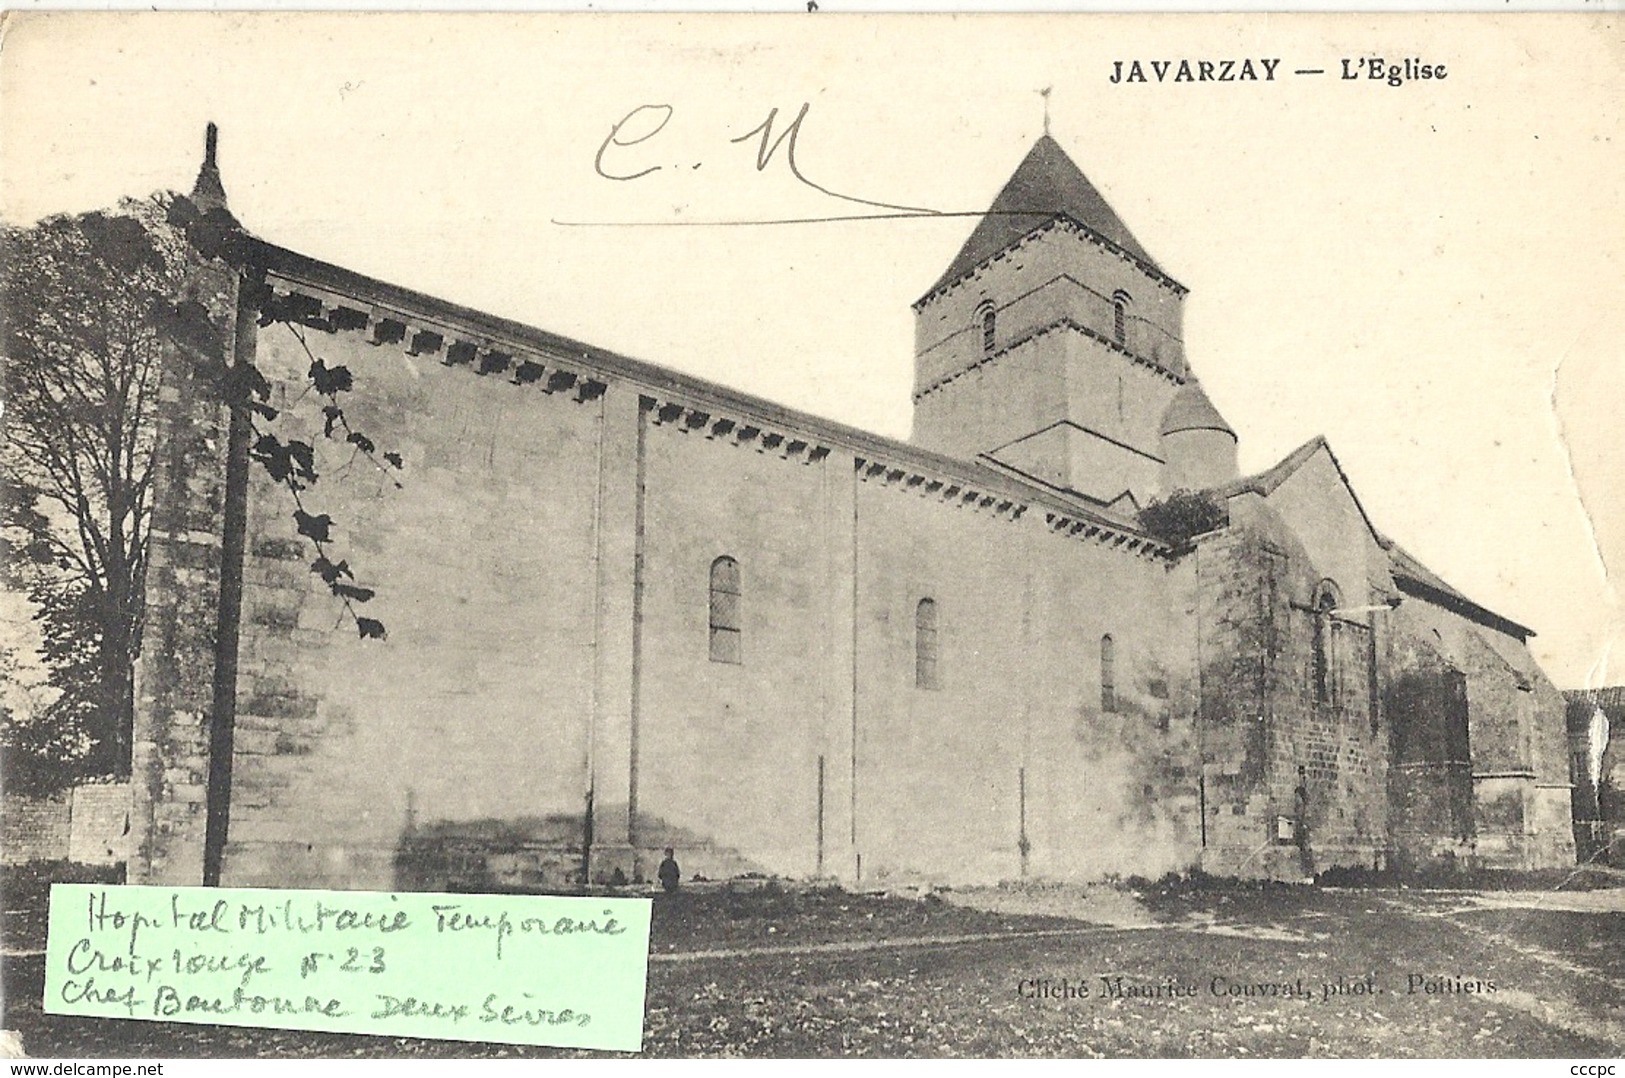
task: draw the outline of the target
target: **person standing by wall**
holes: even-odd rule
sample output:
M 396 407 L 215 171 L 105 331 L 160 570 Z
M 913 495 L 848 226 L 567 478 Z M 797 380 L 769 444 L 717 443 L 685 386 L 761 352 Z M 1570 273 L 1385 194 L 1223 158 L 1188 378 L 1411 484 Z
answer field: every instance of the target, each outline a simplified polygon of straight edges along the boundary
M 664 849 L 664 858 L 658 867 L 657 874 L 659 880 L 664 891 L 669 894 L 675 893 L 679 888 L 681 873 L 680 868 L 674 857 L 674 849 L 669 847 Z

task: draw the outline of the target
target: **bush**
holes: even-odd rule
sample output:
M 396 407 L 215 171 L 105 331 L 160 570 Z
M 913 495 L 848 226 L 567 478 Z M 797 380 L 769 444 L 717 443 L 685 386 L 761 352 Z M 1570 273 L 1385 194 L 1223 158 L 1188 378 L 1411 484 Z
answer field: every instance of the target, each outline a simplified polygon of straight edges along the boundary
M 121 884 L 125 882 L 126 872 L 124 863 L 109 865 L 79 863 L 65 860 L 41 861 L 7 867 L 0 879 L 0 901 L 7 910 L 44 909 L 48 902 L 50 886 L 54 883 L 86 883 Z
M 1226 526 L 1228 522 L 1228 511 L 1220 499 L 1209 493 L 1178 490 L 1161 500 L 1150 503 L 1139 512 L 1139 525 L 1146 533 L 1169 546 L 1176 557 L 1190 553 L 1194 548 L 1194 539 L 1198 536 Z

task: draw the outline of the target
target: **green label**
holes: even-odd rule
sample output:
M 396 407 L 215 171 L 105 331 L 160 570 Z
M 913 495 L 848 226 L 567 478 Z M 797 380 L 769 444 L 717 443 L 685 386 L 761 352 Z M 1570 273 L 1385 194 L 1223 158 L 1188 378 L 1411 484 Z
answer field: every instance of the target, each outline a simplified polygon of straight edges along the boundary
M 647 899 L 57 884 L 51 888 L 44 1010 L 58 1014 L 633 1051 L 641 1049 L 651 904 Z

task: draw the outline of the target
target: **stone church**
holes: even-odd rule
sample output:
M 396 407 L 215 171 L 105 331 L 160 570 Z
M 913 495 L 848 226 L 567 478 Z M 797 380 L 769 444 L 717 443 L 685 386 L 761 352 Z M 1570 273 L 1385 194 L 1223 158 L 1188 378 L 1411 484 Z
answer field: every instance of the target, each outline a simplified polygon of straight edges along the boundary
M 849 884 L 1098 878 L 1188 871 L 1295 879 L 1337 868 L 1453 865 L 1520 868 L 1574 863 L 1563 700 L 1526 649 L 1531 630 L 1467 598 L 1382 535 L 1322 438 L 1258 475 L 1237 474 L 1237 436 L 1204 393 L 1183 345 L 1184 286 L 1169 275 L 1048 135 L 1034 145 L 950 264 L 917 301 L 913 438 L 892 440 L 358 274 L 244 233 L 196 279 L 217 331 L 208 346 L 170 344 L 136 731 L 133 882 L 411 889 L 560 888 L 649 877 L 668 846 L 691 877 L 833 878 Z M 323 477 L 303 498 L 337 523 L 333 549 L 353 566 L 389 636 L 366 640 L 316 574 L 288 494 L 248 459 L 258 417 L 227 405 L 209 371 L 252 363 L 274 383 L 278 422 L 312 433 Z M 402 464 L 378 469 L 322 436 L 322 415 L 301 390 L 313 356 L 354 373 L 347 418 Z M 1196 535 L 1171 536 L 1143 524 L 1142 510 L 1188 490 L 1211 516 Z M 212 138 L 193 201 L 225 209 Z

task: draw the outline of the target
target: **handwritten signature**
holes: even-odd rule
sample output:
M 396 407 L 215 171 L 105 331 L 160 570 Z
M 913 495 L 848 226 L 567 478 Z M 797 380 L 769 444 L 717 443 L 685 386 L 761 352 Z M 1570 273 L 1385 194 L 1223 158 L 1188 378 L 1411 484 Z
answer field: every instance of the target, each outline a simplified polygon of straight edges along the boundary
M 762 224 L 921 216 L 959 216 L 942 210 L 864 198 L 834 190 L 809 178 L 802 169 L 798 156 L 798 139 L 811 107 L 804 102 L 793 120 L 780 126 L 778 107 L 772 108 L 760 124 L 728 142 L 735 145 L 755 142 L 756 172 L 764 173 L 779 155 L 796 181 L 832 199 L 893 212 L 852 217 L 827 217 L 764 221 L 702 222 L 716 224 Z M 651 143 L 671 123 L 676 109 L 670 104 L 639 104 L 614 124 L 598 150 L 593 162 L 596 173 L 605 179 L 622 182 L 634 181 L 681 165 L 649 164 Z M 693 163 L 690 170 L 701 168 L 700 163 Z

